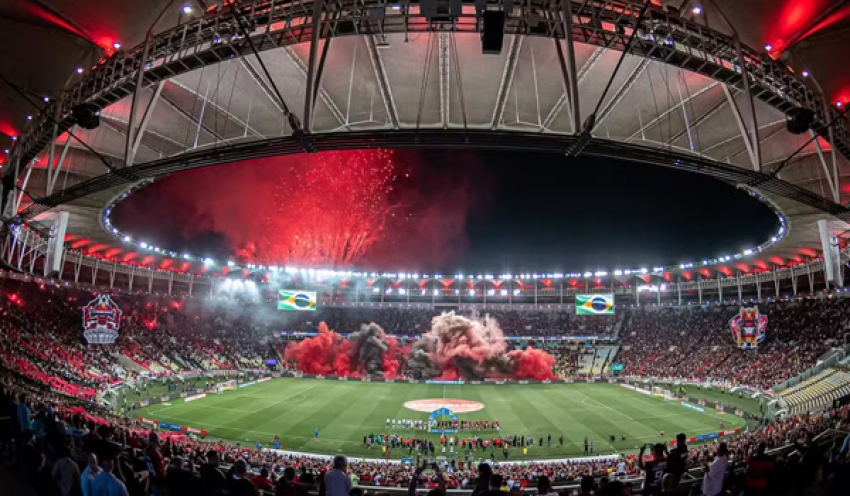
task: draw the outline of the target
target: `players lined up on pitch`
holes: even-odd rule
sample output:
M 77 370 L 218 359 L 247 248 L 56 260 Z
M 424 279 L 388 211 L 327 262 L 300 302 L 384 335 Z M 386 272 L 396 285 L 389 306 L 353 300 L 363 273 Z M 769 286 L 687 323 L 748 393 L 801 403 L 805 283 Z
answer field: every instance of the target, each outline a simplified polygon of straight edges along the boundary
M 396 419 L 386 418 L 386 427 L 405 429 L 424 430 L 449 429 L 460 430 L 500 430 L 500 422 L 496 420 L 445 420 L 429 419 L 425 420 L 421 419 Z
M 497 450 L 501 450 L 504 458 L 508 460 L 511 447 L 523 447 L 523 456 L 528 454 L 528 447 L 535 447 L 535 438 L 531 436 L 511 436 L 488 438 L 483 438 L 479 436 L 467 437 L 461 437 L 453 435 L 442 435 L 438 440 L 438 447 L 435 446 L 433 440 L 387 433 L 380 433 L 363 436 L 363 443 L 368 448 L 379 447 L 385 457 L 389 457 L 391 450 L 398 449 L 407 450 L 408 455 L 421 454 L 426 456 L 439 454 L 452 459 L 463 458 L 468 462 L 471 458 L 472 452 L 491 450 L 491 458 L 495 459 Z M 552 446 L 553 438 L 551 434 L 544 439 L 541 435 L 537 440 L 537 447 Z M 585 438 L 585 454 L 592 454 L 594 443 Z M 558 447 L 563 447 L 565 439 L 562 435 L 555 440 Z

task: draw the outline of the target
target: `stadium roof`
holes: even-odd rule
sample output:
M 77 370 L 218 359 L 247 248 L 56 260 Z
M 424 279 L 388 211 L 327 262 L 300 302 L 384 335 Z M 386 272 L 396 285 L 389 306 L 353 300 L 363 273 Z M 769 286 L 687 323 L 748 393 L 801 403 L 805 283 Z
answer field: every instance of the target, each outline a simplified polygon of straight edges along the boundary
M 835 62 L 836 47 L 850 46 L 847 2 L 778 0 L 664 2 L 651 8 L 603 100 L 599 101 L 641 12 L 641 2 L 572 1 L 572 44 L 564 42 L 561 3 L 536 0 L 514 3 L 500 55 L 482 55 L 476 5 L 464 2 L 462 13 L 451 20 L 455 2 L 393 3 L 382 0 L 325 2 L 326 17 L 313 18 L 315 2 L 244 2 L 235 10 L 212 1 L 102 2 L 59 0 L 6 0 L 0 18 L 7 49 L 0 54 L 0 126 L 4 148 L 14 148 L 3 172 L 38 202 L 20 194 L 19 212 L 28 220 L 49 221 L 59 206 L 71 214 L 66 240 L 72 248 L 106 258 L 146 265 L 180 267 L 165 254 L 122 241 L 104 226 L 104 209 L 132 186 L 181 169 L 275 154 L 363 147 L 483 146 L 613 156 L 708 174 L 761 194 L 788 220 L 776 243 L 767 239 L 763 250 L 718 264 L 738 273 L 817 258 L 822 250 L 816 220 L 832 217 L 841 236 L 846 232 L 850 133 L 838 102 L 850 101 L 850 67 Z M 818 140 L 787 132 L 785 112 L 797 107 L 813 109 Z M 100 127 L 90 131 L 74 125 L 71 109 L 82 102 L 100 110 Z M 586 142 L 578 136 L 584 121 L 598 103 L 592 141 Z M 144 62 L 144 87 L 133 106 L 133 86 Z M 746 61 L 749 87 L 743 81 L 739 55 Z M 578 97 L 577 113 L 570 104 L 573 83 Z M 312 22 L 320 22 L 314 51 Z M 788 165 L 782 162 L 804 144 L 799 154 Z M 570 46 L 575 58 L 575 74 L 569 68 Z M 585 270 L 581 267 L 543 268 L 539 270 Z M 753 139 L 752 115 L 757 123 L 758 140 Z M 439 12 L 426 18 L 430 4 Z M 314 97 L 312 112 L 304 103 Z

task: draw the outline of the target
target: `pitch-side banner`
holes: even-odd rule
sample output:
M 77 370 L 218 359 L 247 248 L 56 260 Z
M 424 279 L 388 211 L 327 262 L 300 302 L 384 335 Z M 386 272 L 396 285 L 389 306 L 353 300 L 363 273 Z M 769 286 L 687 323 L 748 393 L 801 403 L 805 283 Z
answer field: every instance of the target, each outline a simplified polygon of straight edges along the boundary
M 576 296 L 576 315 L 614 315 L 614 294 L 590 294 L 584 295 L 580 294 Z
M 759 345 L 765 339 L 768 320 L 767 315 L 761 313 L 758 306 L 742 307 L 737 314 L 729 320 L 729 324 L 733 338 L 740 349 L 756 349 Z
M 278 310 L 293 311 L 316 311 L 316 303 L 317 299 L 316 292 L 285 290 L 279 290 L 279 295 Z

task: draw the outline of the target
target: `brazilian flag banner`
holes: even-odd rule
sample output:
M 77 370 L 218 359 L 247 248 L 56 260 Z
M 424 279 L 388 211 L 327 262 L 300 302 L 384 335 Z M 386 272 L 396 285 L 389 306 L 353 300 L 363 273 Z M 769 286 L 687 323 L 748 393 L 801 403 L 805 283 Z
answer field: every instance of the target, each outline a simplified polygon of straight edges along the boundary
M 594 294 L 582 295 L 580 294 L 576 296 L 576 315 L 614 315 L 614 294 Z
M 279 290 L 279 295 L 278 310 L 293 311 L 316 311 L 316 300 L 317 302 L 316 292 L 287 290 Z

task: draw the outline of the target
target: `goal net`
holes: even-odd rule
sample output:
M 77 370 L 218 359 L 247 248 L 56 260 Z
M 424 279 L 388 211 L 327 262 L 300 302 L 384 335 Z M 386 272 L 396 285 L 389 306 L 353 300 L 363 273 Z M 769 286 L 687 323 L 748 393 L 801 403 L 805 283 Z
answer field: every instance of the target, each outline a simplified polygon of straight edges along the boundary
M 237 380 L 230 380 L 228 381 L 224 381 L 217 384 L 216 388 L 218 393 L 220 394 L 224 391 L 229 390 L 235 390 L 237 387 Z

